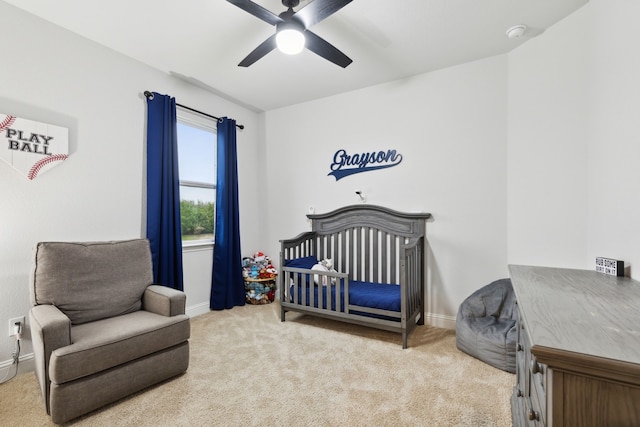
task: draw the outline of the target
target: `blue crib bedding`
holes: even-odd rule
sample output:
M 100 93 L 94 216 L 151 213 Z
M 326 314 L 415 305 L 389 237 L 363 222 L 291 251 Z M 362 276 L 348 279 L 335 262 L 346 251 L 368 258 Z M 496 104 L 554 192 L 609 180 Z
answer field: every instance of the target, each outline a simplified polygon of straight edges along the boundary
M 349 280 L 349 304 L 354 305 L 397 312 L 401 312 L 401 290 L 399 285 L 377 283 Z M 331 303 L 331 310 L 336 310 L 336 289 L 339 288 L 340 311 L 344 312 L 344 286 L 341 280 L 340 285 L 321 286 L 315 285 L 311 276 L 299 274 L 297 289 L 293 282 L 290 286 L 289 298 L 293 303 L 295 294 L 298 304 L 311 306 L 311 294 L 313 294 L 313 306 L 317 308 L 322 301 L 322 308 L 327 310 L 327 302 Z M 318 262 L 315 257 L 307 257 L 285 261 L 285 266 L 309 269 Z M 357 314 L 389 320 L 400 321 L 397 317 L 382 316 L 350 310 L 350 314 Z M 301 302 L 305 294 L 305 303 Z M 328 299 L 326 293 L 330 292 Z
M 385 284 L 357 281 L 349 281 L 349 301 L 351 305 L 355 305 L 398 312 L 401 310 L 401 303 L 400 286 L 396 285 Z M 297 295 L 297 304 L 302 304 L 303 287 L 306 291 L 305 305 L 310 305 L 311 297 L 310 287 L 314 296 L 314 307 L 318 307 L 319 293 L 323 302 L 323 308 L 327 309 L 327 291 L 330 290 L 331 309 L 336 310 L 336 288 L 340 287 L 340 303 L 341 311 L 344 311 L 344 285 L 318 286 L 314 284 L 308 285 L 298 284 Z M 293 301 L 295 284 L 292 284 L 290 290 L 291 301 Z

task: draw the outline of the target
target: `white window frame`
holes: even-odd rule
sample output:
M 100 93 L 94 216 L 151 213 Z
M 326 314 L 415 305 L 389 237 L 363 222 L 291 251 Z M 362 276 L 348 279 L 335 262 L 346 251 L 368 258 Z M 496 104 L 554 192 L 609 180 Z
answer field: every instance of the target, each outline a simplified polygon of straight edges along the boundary
M 176 109 L 177 122 L 186 125 L 204 130 L 213 133 L 217 139 L 217 120 L 177 106 Z M 195 248 L 205 246 L 214 246 L 214 238 L 210 239 L 206 239 L 182 241 L 182 248 Z M 190 181 L 179 179 L 179 185 L 181 186 L 212 189 L 217 192 L 215 183 L 211 184 L 203 182 Z M 181 144 L 179 140 L 177 144 Z

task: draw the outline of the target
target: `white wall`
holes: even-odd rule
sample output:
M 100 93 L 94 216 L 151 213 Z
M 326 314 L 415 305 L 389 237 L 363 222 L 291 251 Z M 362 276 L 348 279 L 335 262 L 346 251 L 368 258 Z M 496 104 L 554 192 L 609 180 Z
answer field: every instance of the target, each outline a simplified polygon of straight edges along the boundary
M 509 263 L 516 263 L 593 269 L 596 255 L 624 260 L 633 278 L 640 278 L 640 247 L 637 242 L 640 231 L 640 181 L 637 170 L 640 159 L 640 84 L 640 52 L 637 48 L 636 16 L 640 16 L 640 2 L 591 0 L 588 4 L 538 37 L 526 43 L 509 55 L 509 229 Z
M 508 213 L 509 263 L 585 268 L 587 250 L 587 139 L 588 77 L 589 69 L 586 40 L 589 33 L 584 7 L 562 22 L 548 29 L 544 34 L 525 43 L 509 54 L 509 127 L 508 168 L 509 172 Z
M 451 327 L 460 302 L 473 291 L 495 279 L 506 277 L 506 226 L 507 60 L 504 55 L 287 108 L 266 112 L 266 160 L 269 166 L 268 185 L 270 200 L 265 209 L 268 220 L 268 251 L 276 259 L 279 251 L 278 240 L 291 237 L 309 229 L 305 215 L 311 206 L 319 213 L 358 202 L 355 189 L 364 191 L 370 204 L 383 205 L 397 210 L 430 212 L 434 216 L 427 226 L 429 247 L 428 308 L 430 323 Z M 338 181 L 328 175 L 334 152 L 344 148 L 349 154 L 394 149 L 403 155 L 403 162 L 396 167 L 349 176 Z
M 589 15 L 586 19 L 592 24 L 591 37 L 591 60 L 589 65 L 590 85 L 590 99 L 588 167 L 589 171 L 588 188 L 588 267 L 592 269 L 594 257 L 601 256 L 624 260 L 634 278 L 640 279 L 640 145 L 640 52 L 638 45 L 637 19 L 640 15 L 640 1 L 621 1 L 591 0 L 588 7 Z
M 74 241 L 122 239 L 145 236 L 144 170 L 146 107 L 143 90 L 151 90 L 175 96 L 178 102 L 214 114 L 232 117 L 247 127 L 238 134 L 241 205 L 242 246 L 259 247 L 258 202 L 259 193 L 254 184 L 264 167 L 252 156 L 257 150 L 260 119 L 256 114 L 59 28 L 0 1 L 0 38 L 4 41 L 2 67 L 0 74 L 0 113 L 61 125 L 70 128 L 70 156 L 64 163 L 29 181 L 4 162 L 0 162 L 0 377 L 4 377 L 14 346 L 6 331 L 9 318 L 27 315 L 30 305 L 28 287 L 32 245 L 38 241 L 49 240 Z M 188 308 L 208 309 L 210 270 L 201 250 L 185 254 L 185 286 Z M 28 356 L 32 350 L 28 334 L 23 343 L 22 354 Z

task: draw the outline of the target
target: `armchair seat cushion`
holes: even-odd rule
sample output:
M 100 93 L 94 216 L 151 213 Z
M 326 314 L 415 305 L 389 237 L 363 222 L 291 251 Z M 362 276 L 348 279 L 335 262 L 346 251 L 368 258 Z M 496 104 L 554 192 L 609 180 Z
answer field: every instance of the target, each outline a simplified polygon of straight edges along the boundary
M 190 319 L 184 314 L 168 317 L 145 311 L 138 311 L 129 314 L 77 325 L 71 327 L 71 336 L 72 344 L 54 350 L 51 356 L 49 374 L 52 382 L 60 384 L 100 372 L 179 344 L 190 338 Z

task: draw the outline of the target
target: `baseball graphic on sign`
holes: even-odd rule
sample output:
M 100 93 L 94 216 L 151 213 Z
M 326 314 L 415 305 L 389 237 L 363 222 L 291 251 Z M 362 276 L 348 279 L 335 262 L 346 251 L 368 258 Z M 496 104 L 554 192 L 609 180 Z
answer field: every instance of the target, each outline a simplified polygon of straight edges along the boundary
M 38 176 L 56 166 L 68 158 L 68 129 L 50 124 L 32 121 L 7 114 L 0 114 L 0 154 L 0 158 L 30 180 L 34 179 Z

